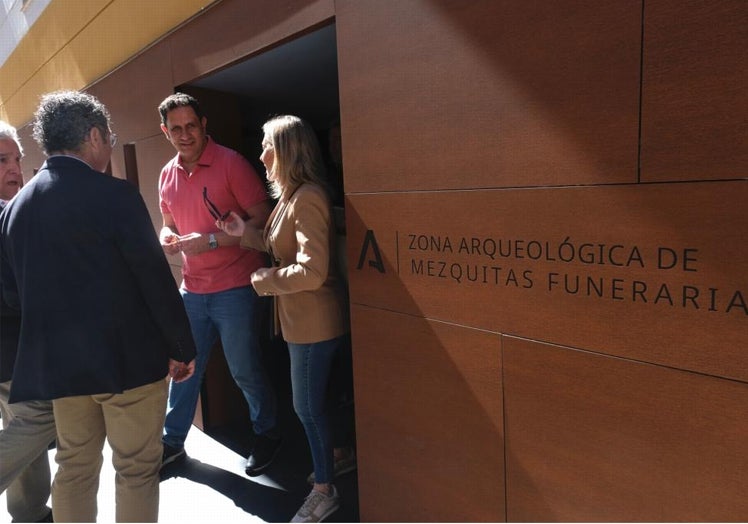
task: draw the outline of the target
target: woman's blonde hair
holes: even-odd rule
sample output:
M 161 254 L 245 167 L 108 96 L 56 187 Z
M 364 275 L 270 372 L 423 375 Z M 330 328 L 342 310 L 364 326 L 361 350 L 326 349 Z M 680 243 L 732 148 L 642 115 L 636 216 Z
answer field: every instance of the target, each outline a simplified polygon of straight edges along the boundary
M 286 194 L 290 194 L 299 186 L 304 183 L 314 183 L 327 190 L 324 172 L 324 166 L 318 142 L 314 131 L 309 124 L 300 118 L 292 115 L 283 115 L 272 118 L 265 123 L 262 128 L 266 138 L 274 149 L 274 162 L 273 171 L 275 175 L 275 179 L 270 188 L 271 195 L 275 198 L 279 198 Z

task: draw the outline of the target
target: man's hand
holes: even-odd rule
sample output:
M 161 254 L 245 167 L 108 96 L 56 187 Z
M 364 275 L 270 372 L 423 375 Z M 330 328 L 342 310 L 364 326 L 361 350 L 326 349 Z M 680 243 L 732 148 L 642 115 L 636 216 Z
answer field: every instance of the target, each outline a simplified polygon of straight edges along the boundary
M 188 363 L 184 363 L 173 359 L 169 359 L 169 375 L 173 381 L 178 383 L 187 380 L 194 374 L 195 368 L 195 361 L 194 359 Z
M 178 237 L 178 245 L 180 250 L 187 256 L 200 254 L 209 250 L 210 248 L 208 241 L 208 235 L 195 232 Z
M 178 236 L 174 233 L 172 229 L 168 227 L 162 227 L 159 237 L 160 243 L 165 253 L 169 255 L 173 255 L 180 252 L 179 240 Z

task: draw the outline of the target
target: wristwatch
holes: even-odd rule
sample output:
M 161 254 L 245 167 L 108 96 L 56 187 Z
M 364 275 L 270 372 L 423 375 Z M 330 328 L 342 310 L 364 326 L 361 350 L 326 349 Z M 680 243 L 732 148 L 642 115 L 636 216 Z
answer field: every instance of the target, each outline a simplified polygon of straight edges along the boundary
M 208 239 L 209 237 L 209 246 L 211 250 L 218 248 L 218 244 L 214 234 L 210 233 Z

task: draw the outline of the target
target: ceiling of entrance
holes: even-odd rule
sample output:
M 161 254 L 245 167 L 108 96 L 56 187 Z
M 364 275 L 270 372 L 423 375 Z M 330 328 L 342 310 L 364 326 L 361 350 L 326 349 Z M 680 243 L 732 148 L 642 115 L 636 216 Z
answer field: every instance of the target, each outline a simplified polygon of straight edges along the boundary
M 332 24 L 320 29 L 190 83 L 195 86 L 241 95 L 258 111 L 300 113 L 310 119 L 327 118 L 338 113 L 338 86 L 336 41 L 335 26 Z

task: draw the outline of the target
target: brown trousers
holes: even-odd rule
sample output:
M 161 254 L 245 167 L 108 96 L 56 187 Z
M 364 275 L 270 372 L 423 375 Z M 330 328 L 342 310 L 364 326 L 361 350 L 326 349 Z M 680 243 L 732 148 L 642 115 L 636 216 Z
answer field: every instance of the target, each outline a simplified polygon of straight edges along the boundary
M 0 493 L 7 489 L 7 505 L 8 511 L 15 522 L 35 522 L 45 518 L 49 511 L 47 504 L 50 493 L 50 468 L 48 456 L 48 446 L 56 437 L 56 433 L 51 401 L 27 401 L 8 404 L 11 382 L 0 383 L 0 408 L 3 430 L 0 434 Z
M 102 451 L 106 437 L 112 450 L 112 459 L 115 472 L 116 522 L 157 522 L 159 509 L 159 473 L 162 456 L 162 435 L 169 384 L 164 380 L 159 381 L 117 394 L 103 394 L 62 398 L 52 401 L 58 436 L 56 459 L 58 467 L 52 486 L 53 517 L 56 522 L 95 522 L 97 514 L 97 496 L 100 472 L 103 460 Z

